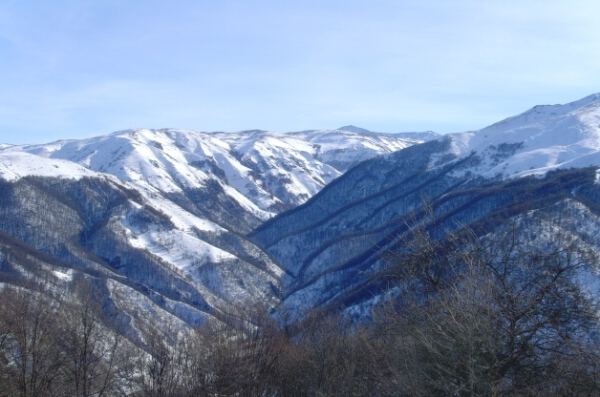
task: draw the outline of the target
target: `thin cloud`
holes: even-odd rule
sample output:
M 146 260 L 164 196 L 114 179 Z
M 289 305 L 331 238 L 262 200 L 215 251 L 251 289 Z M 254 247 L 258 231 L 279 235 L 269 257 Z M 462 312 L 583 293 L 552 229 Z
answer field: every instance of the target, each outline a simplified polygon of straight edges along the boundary
M 181 127 L 205 130 L 275 129 L 280 131 L 337 126 L 352 123 L 378 130 L 392 131 L 433 129 L 444 132 L 479 128 L 539 103 L 567 102 L 600 90 L 600 27 L 594 19 L 600 9 L 596 2 L 541 1 L 442 1 L 408 2 L 386 1 L 281 2 L 275 1 L 221 2 L 180 1 L 175 4 L 160 2 L 87 2 L 59 0 L 49 3 L 10 2 L 0 10 L 0 142 L 43 141 L 65 136 L 76 137 L 134 127 Z

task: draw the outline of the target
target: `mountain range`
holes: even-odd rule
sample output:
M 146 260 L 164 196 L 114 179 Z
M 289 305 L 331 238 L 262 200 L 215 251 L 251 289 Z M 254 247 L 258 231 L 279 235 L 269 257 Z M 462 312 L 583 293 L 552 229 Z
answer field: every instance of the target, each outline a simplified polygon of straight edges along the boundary
M 441 239 L 449 232 L 468 225 L 480 236 L 498 233 L 509 225 L 522 224 L 532 241 L 541 246 L 551 246 L 560 232 L 586 244 L 594 251 L 600 249 L 600 225 L 599 220 L 600 188 L 597 170 L 600 163 L 600 95 L 596 94 L 565 105 L 537 106 L 523 113 L 474 132 L 452 134 L 363 162 L 327 186 L 307 203 L 267 221 L 251 234 L 251 238 L 291 275 L 284 284 L 283 309 L 295 319 L 317 307 L 334 307 L 363 312 L 364 308 L 380 300 L 382 294 L 389 293 L 386 282 L 377 277 L 388 265 L 387 253 L 401 251 L 415 229 L 424 229 L 435 238 Z M 581 276 L 592 293 L 600 293 L 599 268 L 588 268 Z
M 441 239 L 448 233 L 468 225 L 479 236 L 490 236 L 517 224 L 523 227 L 529 240 L 547 247 L 557 243 L 557 234 L 582 242 L 592 249 L 600 249 L 600 95 L 596 94 L 565 105 L 540 106 L 477 131 L 443 135 L 431 133 L 378 134 L 354 126 L 280 134 L 256 130 L 233 133 L 208 133 L 173 129 L 120 131 L 100 137 L 35 145 L 3 145 L 0 149 L 0 276 L 3 281 L 20 285 L 43 282 L 61 290 L 81 279 L 94 286 L 113 327 L 134 340 L 146 326 L 164 327 L 171 321 L 183 326 L 200 324 L 210 317 L 229 321 L 239 307 L 261 304 L 288 321 L 300 320 L 313 309 L 339 310 L 360 317 L 389 294 L 401 294 L 401 286 L 390 289 L 381 275 L 389 265 L 388 252 L 401 251 L 417 227 L 425 230 L 434 238 Z M 600 293 L 599 269 L 589 266 L 581 269 L 581 279 L 590 293 Z
M 0 151 L 0 253 L 0 269 L 5 279 L 18 283 L 45 280 L 63 289 L 80 280 L 92 283 L 115 327 L 132 338 L 139 338 L 139 329 L 145 329 L 154 317 L 195 326 L 210 318 L 225 319 L 233 309 L 253 302 L 276 307 L 282 292 L 283 269 L 246 237 L 247 233 L 276 214 L 301 204 L 349 168 L 368 158 L 402 149 L 433 137 L 432 133 L 398 135 L 366 132 L 350 125 L 339 129 L 278 134 L 255 130 L 236 133 L 207 133 L 169 129 L 155 130 L 144 129 L 123 131 L 90 139 L 61 141 L 38 145 L 5 145 Z

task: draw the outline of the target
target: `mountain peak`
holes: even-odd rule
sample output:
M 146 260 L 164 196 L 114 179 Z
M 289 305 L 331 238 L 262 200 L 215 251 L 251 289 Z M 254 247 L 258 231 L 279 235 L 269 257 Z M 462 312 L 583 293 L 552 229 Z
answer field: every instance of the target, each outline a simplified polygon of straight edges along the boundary
M 600 166 L 600 94 L 593 94 L 569 103 L 553 105 L 538 105 L 518 115 L 508 118 L 472 133 L 455 134 L 451 136 L 453 153 L 465 156 L 476 151 L 483 160 L 476 173 L 489 176 L 501 175 L 505 177 L 516 177 L 530 175 L 543 175 L 549 171 L 561 168 Z
M 523 115 L 529 115 L 529 116 L 538 114 L 543 117 L 552 116 L 558 116 L 581 110 L 590 107 L 597 107 L 594 105 L 600 105 L 600 93 L 595 93 L 571 102 L 560 104 L 555 104 L 537 105 L 522 114 Z M 518 115 L 517 117 L 522 116 Z
M 258 135 L 267 134 L 268 132 L 268 131 L 260 129 L 251 129 L 249 130 L 245 130 L 237 132 L 240 134 L 251 135 Z
M 348 125 L 340 127 L 339 126 L 338 130 L 343 131 L 358 133 L 370 133 L 372 132 L 368 130 L 363 128 L 352 125 Z

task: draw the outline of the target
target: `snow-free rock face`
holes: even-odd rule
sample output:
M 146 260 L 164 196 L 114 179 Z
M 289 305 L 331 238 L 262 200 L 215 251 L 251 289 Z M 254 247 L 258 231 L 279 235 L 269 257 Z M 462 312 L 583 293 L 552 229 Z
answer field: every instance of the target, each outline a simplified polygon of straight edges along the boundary
M 547 226 L 546 234 L 552 235 L 552 229 L 567 228 L 570 233 L 600 249 L 600 223 L 594 223 L 600 213 L 600 189 L 596 171 L 600 164 L 600 96 L 594 95 L 566 105 L 542 106 L 475 132 L 450 135 L 361 163 L 331 183 L 308 202 L 265 223 L 251 234 L 251 239 L 268 252 L 291 276 L 286 281 L 282 311 L 292 318 L 298 318 L 312 308 L 338 305 L 356 308 L 368 301 L 372 301 L 384 291 L 385 286 L 376 284 L 377 274 L 389 265 L 386 255 L 391 250 L 400 250 L 416 226 L 424 227 L 434 238 L 441 238 L 450 231 L 468 224 L 481 234 L 491 233 L 506 223 L 530 217 L 534 214 L 546 214 L 546 218 L 562 219 L 564 214 L 570 214 L 569 225 Z

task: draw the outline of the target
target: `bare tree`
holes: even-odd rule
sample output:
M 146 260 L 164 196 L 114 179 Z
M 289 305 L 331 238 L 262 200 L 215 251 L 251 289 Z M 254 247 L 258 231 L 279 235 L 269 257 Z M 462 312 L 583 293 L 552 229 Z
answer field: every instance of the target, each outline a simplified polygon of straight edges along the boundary
M 118 355 L 123 343 L 122 338 L 116 333 L 109 330 L 101 321 L 102 313 L 100 305 L 96 299 L 91 286 L 86 281 L 81 281 L 75 288 L 74 294 L 78 298 L 76 302 L 65 306 L 61 314 L 63 330 L 60 345 L 65 355 L 64 371 L 67 385 L 71 395 L 79 397 L 99 397 L 118 394 L 118 375 L 119 366 L 123 365 L 123 359 Z
M 191 395 L 230 396 L 242 395 L 247 396 L 256 396 L 273 395 L 272 377 L 283 347 L 282 335 L 276 324 L 263 307 L 258 306 L 239 310 L 230 315 L 235 326 L 219 321 L 210 321 L 202 327 L 197 330 L 191 344 L 191 349 L 194 353 L 189 362 L 193 364 L 190 372 L 194 381 L 190 389 Z
M 597 262 L 596 256 L 569 237 L 556 235 L 551 246 L 542 246 L 524 239 L 519 230 L 515 228 L 481 239 L 468 229 L 450 236 L 445 241 L 437 242 L 420 233 L 416 245 L 419 249 L 399 258 L 390 274 L 407 287 L 400 301 L 390 303 L 378 316 L 378 333 L 388 341 L 398 359 L 388 354 L 385 362 L 404 395 L 454 395 L 458 396 L 499 395 L 561 395 L 559 390 L 576 390 L 573 379 L 560 370 L 567 361 L 585 386 L 598 392 L 593 370 L 598 365 L 593 354 L 581 355 L 583 351 L 598 351 L 597 329 L 598 321 L 594 302 L 582 291 L 577 279 L 582 268 Z
M 61 351 L 57 346 L 57 341 L 59 337 L 57 320 L 54 314 L 62 303 L 58 300 L 45 298 L 38 292 L 21 288 L 10 288 L 6 287 L 0 293 L 0 322 L 4 343 L 2 372 L 4 380 L 2 394 L 8 396 L 33 397 L 58 395 L 61 386 L 61 370 L 64 358 Z

